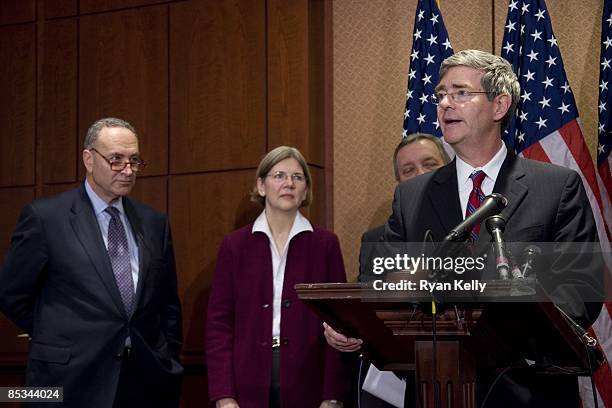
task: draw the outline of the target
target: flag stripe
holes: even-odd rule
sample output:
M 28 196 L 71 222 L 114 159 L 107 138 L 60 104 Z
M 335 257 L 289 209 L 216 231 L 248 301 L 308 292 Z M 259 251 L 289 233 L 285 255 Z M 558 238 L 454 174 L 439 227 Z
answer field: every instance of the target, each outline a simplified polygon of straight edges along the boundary
M 551 163 L 566 167 L 576 171 L 582 179 L 582 183 L 589 199 L 597 227 L 597 232 L 599 236 L 599 241 L 603 243 L 609 243 L 608 230 L 602 214 L 601 196 L 598 189 L 591 188 L 592 184 L 589 183 L 586 175 L 579 163 L 575 159 L 574 155 L 570 154 L 567 148 L 565 149 L 564 143 L 560 143 L 558 139 L 569 140 L 572 136 L 568 136 L 565 127 L 556 132 L 552 133 L 540 141 L 540 143 L 550 159 Z M 612 260 L 608 260 L 607 264 L 612 266 Z M 595 181 L 595 175 L 593 170 L 593 181 Z
M 610 389 L 610 384 L 612 384 L 612 375 L 610 372 L 610 365 L 606 362 L 601 368 L 594 373 L 593 380 L 596 385 L 596 389 L 599 407 L 603 408 L 612 406 L 612 400 L 609 396 L 612 395 L 612 389 Z M 579 387 L 581 390 L 582 408 L 594 407 L 592 395 L 591 377 L 579 377 Z
M 608 302 L 606 306 L 602 310 L 595 324 L 593 325 L 592 330 L 598 339 L 598 343 L 604 353 L 605 356 L 608 363 L 612 360 L 612 356 L 610 354 L 610 349 L 612 345 L 612 338 L 606 334 L 612 330 L 611 324 L 612 320 L 610 318 L 612 315 L 610 309 L 610 302 Z
M 560 131 L 554 132 L 540 141 L 540 144 L 552 163 L 566 167 L 576 171 L 580 175 L 591 206 L 594 218 L 596 223 L 600 242 L 608 242 L 607 230 L 605 226 L 600 205 L 597 201 L 597 195 L 591 185 L 587 181 L 584 173 L 572 154 L 570 154 L 566 144 L 563 141 L 567 139 L 563 137 L 563 127 Z M 610 265 L 611 260 L 608 260 L 607 264 Z
M 608 194 L 606 194 L 606 183 L 612 183 L 612 176 L 608 181 L 604 181 L 601 176 L 599 172 L 596 175 L 597 184 L 599 188 L 600 192 L 602 192 L 601 196 L 603 204 L 602 205 L 602 210 L 607 229 L 609 241 L 612 241 L 612 207 L 611 200 Z
M 567 123 L 560 128 L 559 131 L 574 159 L 578 166 L 583 177 L 583 181 L 586 186 L 596 185 L 597 184 L 595 175 L 596 173 L 592 164 L 592 160 L 585 141 L 582 135 L 582 130 L 577 119 Z M 599 190 L 595 189 L 593 193 L 596 199 L 597 206 L 601 209 L 602 205 L 601 196 Z
M 551 163 L 551 161 L 549 157 L 544 150 L 540 144 L 541 143 L 535 143 L 523 150 L 521 153 L 524 157 L 534 160 Z
M 599 173 L 602 183 L 600 185 L 600 189 L 605 192 L 607 192 L 607 196 L 610 201 L 612 201 L 612 156 L 610 156 L 607 161 L 603 161 L 599 166 Z

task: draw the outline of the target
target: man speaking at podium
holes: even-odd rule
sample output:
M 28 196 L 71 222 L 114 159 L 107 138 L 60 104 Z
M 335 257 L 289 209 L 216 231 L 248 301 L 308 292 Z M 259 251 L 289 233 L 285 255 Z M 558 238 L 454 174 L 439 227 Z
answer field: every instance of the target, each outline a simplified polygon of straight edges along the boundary
M 500 57 L 477 50 L 463 50 L 446 59 L 440 67 L 440 80 L 436 88 L 437 117 L 445 139 L 456 151 L 456 159 L 444 167 L 399 185 L 395 192 L 392 215 L 387 223 L 384 236 L 386 241 L 417 242 L 422 240 L 426 231 L 430 230 L 435 241 L 441 241 L 449 231 L 477 209 L 486 195 L 496 192 L 506 197 L 509 205 L 500 214 L 506 219 L 505 240 L 512 242 L 598 242 L 596 227 L 589 203 L 579 175 L 572 170 L 519 157 L 505 147 L 501 137 L 515 112 L 520 93 L 519 84 L 510 64 Z M 584 328 L 597 319 L 601 304 L 587 303 L 581 299 L 597 299 L 601 285 L 597 267 L 599 258 L 590 254 L 578 255 L 563 265 L 556 265 L 539 280 L 555 283 L 555 303 Z M 489 396 L 487 407 L 578 407 L 578 389 L 576 379 L 570 376 L 548 377 L 526 375 L 518 370 L 502 377 Z M 329 327 L 325 334 L 328 342 L 339 350 L 354 351 L 360 347 L 360 339 L 346 338 Z M 488 242 L 491 238 L 485 228 L 477 226 L 471 232 L 472 239 Z M 479 407 L 490 384 L 479 384 Z

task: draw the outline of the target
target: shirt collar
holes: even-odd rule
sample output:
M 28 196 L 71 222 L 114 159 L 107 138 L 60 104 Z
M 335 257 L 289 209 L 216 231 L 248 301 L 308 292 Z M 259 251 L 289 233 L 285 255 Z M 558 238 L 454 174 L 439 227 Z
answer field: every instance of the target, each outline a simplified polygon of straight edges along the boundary
M 483 166 L 479 167 L 473 167 L 464 161 L 458 156 L 456 156 L 456 167 L 458 184 L 460 187 L 469 181 L 470 182 L 469 186 L 472 186 L 469 176 L 476 170 L 481 170 L 485 172 L 487 178 L 495 182 L 496 180 L 502 165 L 507 155 L 507 149 L 503 141 L 501 147 L 491 160 Z
M 85 189 L 88 196 L 93 206 L 96 217 L 103 213 L 107 207 L 112 206 L 118 209 L 121 214 L 124 214 L 124 209 L 121 196 L 119 199 L 115 200 L 110 204 L 106 203 L 92 188 L 87 179 L 85 181 Z
M 302 232 L 307 231 L 313 231 L 313 228 L 310 222 L 309 222 L 298 210 L 292 226 L 292 227 L 289 233 L 287 243 L 296 235 Z M 258 232 L 262 232 L 267 235 L 271 242 L 273 241 L 272 233 L 269 227 L 265 213 L 265 209 L 257 218 L 253 224 L 252 233 Z

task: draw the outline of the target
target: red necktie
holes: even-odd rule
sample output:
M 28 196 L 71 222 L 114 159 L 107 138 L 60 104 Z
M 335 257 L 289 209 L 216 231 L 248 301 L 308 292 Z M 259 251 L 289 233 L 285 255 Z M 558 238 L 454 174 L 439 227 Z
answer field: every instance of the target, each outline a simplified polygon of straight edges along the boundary
M 466 210 L 466 218 L 475 212 L 480 206 L 485 197 L 481 187 L 482 182 L 487 175 L 481 170 L 479 170 L 474 172 L 469 176 L 473 183 L 473 188 L 469 195 L 468 204 Z M 472 230 L 470 234 L 470 238 L 472 241 L 476 241 L 478 237 L 480 226 L 478 223 Z

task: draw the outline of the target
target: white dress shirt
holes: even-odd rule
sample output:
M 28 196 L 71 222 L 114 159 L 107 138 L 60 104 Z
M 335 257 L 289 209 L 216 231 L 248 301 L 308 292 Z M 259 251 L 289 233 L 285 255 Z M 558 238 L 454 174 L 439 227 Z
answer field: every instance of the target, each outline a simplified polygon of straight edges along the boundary
M 268 236 L 272 258 L 273 294 L 273 313 L 272 336 L 280 336 L 281 306 L 284 277 L 288 251 L 289 244 L 292 238 L 298 234 L 305 231 L 313 231 L 312 224 L 298 211 L 281 254 L 279 254 L 266 217 L 264 210 L 255 221 L 252 228 L 252 233 L 259 232 L 263 232 Z
M 481 188 L 485 196 L 490 195 L 493 191 L 494 186 L 502 165 L 507 155 L 507 148 L 503 142 L 502 146 L 492 159 L 482 167 L 473 167 L 464 161 L 458 156 L 456 156 L 456 164 L 457 176 L 459 195 L 463 218 L 465 215 L 470 193 L 473 188 L 473 183 L 469 176 L 475 171 L 482 170 L 486 175 L 481 185 Z

